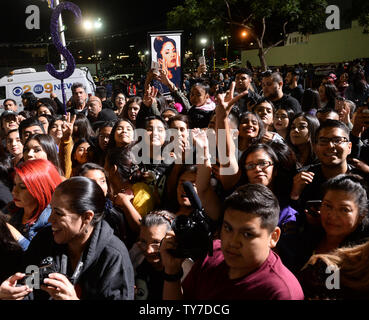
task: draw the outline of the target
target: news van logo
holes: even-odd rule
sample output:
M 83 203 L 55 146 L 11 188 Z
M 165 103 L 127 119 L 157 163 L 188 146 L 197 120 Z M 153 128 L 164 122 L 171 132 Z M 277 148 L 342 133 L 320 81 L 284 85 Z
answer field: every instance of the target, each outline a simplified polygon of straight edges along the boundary
M 16 96 L 21 96 L 23 94 L 23 90 L 22 88 L 18 86 L 17 88 L 16 86 L 13 90 L 13 95 Z
M 39 94 L 43 93 L 44 89 L 44 87 L 42 85 L 38 84 L 36 86 L 35 84 L 33 91 L 35 92 L 33 93 Z

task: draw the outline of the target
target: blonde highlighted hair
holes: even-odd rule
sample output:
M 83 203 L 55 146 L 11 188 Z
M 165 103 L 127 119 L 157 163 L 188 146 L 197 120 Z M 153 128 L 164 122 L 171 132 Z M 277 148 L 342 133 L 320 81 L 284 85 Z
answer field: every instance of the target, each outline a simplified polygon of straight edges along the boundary
M 313 265 L 320 260 L 324 262 L 328 266 L 335 266 L 339 268 L 340 274 L 340 282 L 345 287 L 356 291 L 369 292 L 369 239 L 365 243 L 350 247 L 342 247 L 328 254 L 317 254 L 312 256 L 304 267 L 305 268 L 309 265 Z

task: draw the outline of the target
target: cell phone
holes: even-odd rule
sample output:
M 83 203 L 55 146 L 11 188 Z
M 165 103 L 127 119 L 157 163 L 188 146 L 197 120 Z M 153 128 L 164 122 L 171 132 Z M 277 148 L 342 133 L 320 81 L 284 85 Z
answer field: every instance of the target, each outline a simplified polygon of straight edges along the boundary
M 160 68 L 160 64 L 158 62 L 154 61 L 152 61 L 151 65 L 151 69 L 159 70 Z
M 217 89 L 217 94 L 223 94 L 225 92 L 223 87 L 219 87 L 218 91 Z
M 307 213 L 314 217 L 319 217 L 320 215 L 318 212 L 320 209 L 322 202 L 322 200 L 310 200 L 305 203 L 305 208 L 307 211 Z

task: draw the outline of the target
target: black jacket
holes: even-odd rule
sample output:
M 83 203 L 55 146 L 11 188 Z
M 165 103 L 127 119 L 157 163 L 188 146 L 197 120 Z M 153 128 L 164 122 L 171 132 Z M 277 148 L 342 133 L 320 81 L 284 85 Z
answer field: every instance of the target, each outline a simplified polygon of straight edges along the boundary
M 112 229 L 104 219 L 97 224 L 83 253 L 81 261 L 83 264 L 80 274 L 72 282 L 80 299 L 85 300 L 134 300 L 134 273 L 132 264 L 126 246 L 114 235 Z M 42 260 L 49 256 L 53 257 L 55 263 L 56 269 L 60 270 L 63 255 L 68 256 L 67 245 L 59 245 L 54 242 L 52 234 L 51 227 L 46 227 L 39 232 L 32 241 L 25 255 L 24 267 L 31 265 L 39 265 Z M 28 299 L 49 299 L 50 297 L 45 291 L 33 289 L 35 290 L 29 295 Z M 71 278 L 74 272 L 71 268 L 70 263 L 68 258 L 67 276 Z
M 289 95 L 284 94 L 282 98 L 276 101 L 273 101 L 274 107 L 275 105 L 276 110 L 278 110 L 282 107 L 288 107 L 292 109 L 295 113 L 296 114 L 302 112 L 302 109 L 300 104 L 298 100 L 297 100 L 293 97 Z

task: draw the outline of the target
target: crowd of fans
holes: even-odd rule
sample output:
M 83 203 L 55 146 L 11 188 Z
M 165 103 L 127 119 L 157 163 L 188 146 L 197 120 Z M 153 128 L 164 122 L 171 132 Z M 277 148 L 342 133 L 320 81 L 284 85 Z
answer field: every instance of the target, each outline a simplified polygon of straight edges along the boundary
M 201 64 L 195 73 L 184 75 L 182 87 L 176 87 L 165 69 L 149 70 L 142 83 L 126 82 L 98 86 L 94 95 L 88 96 L 82 83 L 73 83 L 71 100 L 64 107 L 55 94 L 39 100 L 30 93 L 22 95 L 23 110 L 19 113 L 17 103 L 10 99 L 4 101 L 1 117 L 0 174 L 0 258 L 0 299 L 30 299 L 211 300 L 268 299 L 287 300 L 320 299 L 349 299 L 369 297 L 369 229 L 367 183 L 369 175 L 369 93 L 367 60 L 360 60 L 338 66 L 326 76 L 317 76 L 312 65 L 276 68 L 262 72 L 250 65 L 223 70 L 209 71 Z M 337 283 L 326 284 L 333 271 L 338 274 Z M 38 278 L 28 270 L 30 266 L 38 266 Z M 164 95 L 157 84 L 165 86 L 170 91 Z

